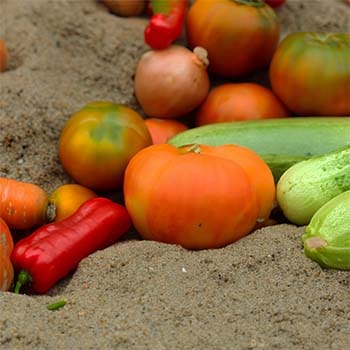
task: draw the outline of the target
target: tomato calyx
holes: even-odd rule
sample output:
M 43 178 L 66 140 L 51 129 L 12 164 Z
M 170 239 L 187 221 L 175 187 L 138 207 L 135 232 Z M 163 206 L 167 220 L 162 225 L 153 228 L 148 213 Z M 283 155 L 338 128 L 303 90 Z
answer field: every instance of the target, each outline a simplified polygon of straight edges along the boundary
M 325 44 L 331 47 L 350 47 L 350 43 L 349 40 L 344 40 L 344 36 L 337 34 L 339 33 L 332 33 L 322 32 L 318 33 L 316 32 L 314 33 L 309 33 L 308 37 L 310 41 L 323 45 Z
M 239 4 L 251 6 L 256 7 L 261 7 L 265 6 L 265 4 L 263 0 L 232 0 L 235 2 Z
M 196 144 L 190 144 L 182 146 L 178 148 L 180 153 L 180 154 L 184 154 L 191 153 L 200 154 L 202 151 L 200 144 L 194 143 Z

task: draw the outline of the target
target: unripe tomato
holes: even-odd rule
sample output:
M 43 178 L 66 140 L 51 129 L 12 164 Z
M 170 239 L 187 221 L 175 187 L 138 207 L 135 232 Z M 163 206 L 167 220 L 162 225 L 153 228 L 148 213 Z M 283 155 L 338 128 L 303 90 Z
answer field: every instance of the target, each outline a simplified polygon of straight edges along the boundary
M 299 32 L 290 34 L 281 42 L 274 55 L 271 63 L 269 72 L 271 85 L 274 92 L 291 111 L 298 115 L 327 115 L 331 116 L 340 115 L 350 115 L 350 33 L 325 33 Z
M 197 249 L 216 248 L 229 244 L 250 233 L 260 219 L 268 216 L 272 208 L 275 192 L 274 182 L 270 169 L 254 152 L 246 148 L 233 145 L 219 146 L 193 145 L 177 148 L 168 144 L 158 144 L 146 148 L 137 153 L 131 160 L 125 172 L 124 191 L 125 203 L 136 229 L 143 238 L 163 242 L 177 244 L 189 249 Z
M 59 157 L 63 167 L 76 182 L 93 190 L 106 190 L 117 189 L 122 185 L 125 168 L 132 156 L 144 147 L 152 144 L 151 137 L 142 117 L 134 110 L 126 106 L 109 102 L 93 102 L 88 104 L 69 119 L 62 130 L 59 141 Z
M 218 1 L 196 0 L 189 9 L 186 22 L 186 26 L 188 42 L 191 47 L 200 46 L 207 50 L 209 62 L 208 70 L 216 75 L 228 78 L 231 77 L 240 77 L 260 68 L 265 67 L 269 64 L 272 56 L 278 43 L 280 30 L 279 27 L 279 21 L 275 11 L 262 0 L 222 0 Z

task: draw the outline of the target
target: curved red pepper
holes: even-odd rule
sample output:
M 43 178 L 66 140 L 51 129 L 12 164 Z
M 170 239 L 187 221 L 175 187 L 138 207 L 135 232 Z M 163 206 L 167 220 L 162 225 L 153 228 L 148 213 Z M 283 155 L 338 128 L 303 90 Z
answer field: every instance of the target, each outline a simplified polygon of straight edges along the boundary
M 268 4 L 270 6 L 276 8 L 274 7 L 278 7 L 284 4 L 285 2 L 285 0 L 264 0 L 266 4 Z
M 181 36 L 182 29 L 188 0 L 154 0 L 150 2 L 154 13 L 150 21 L 145 29 L 144 35 L 145 41 L 152 49 L 165 49 L 175 40 Z
M 97 250 L 103 249 L 117 241 L 122 234 L 126 233 L 131 226 L 131 219 L 125 207 L 106 198 L 98 197 L 87 201 L 71 216 L 61 221 L 45 225 L 39 228 L 30 235 L 17 242 L 11 255 L 11 259 L 16 270 L 20 271 L 15 289 L 17 294 L 23 283 L 30 282 L 34 292 L 45 293 L 59 280 L 75 269 L 81 260 Z

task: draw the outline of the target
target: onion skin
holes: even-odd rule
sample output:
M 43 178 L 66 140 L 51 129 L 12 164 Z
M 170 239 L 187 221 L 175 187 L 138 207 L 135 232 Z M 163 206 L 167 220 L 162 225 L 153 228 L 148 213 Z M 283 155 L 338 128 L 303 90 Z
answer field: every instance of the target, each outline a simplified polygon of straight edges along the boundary
M 142 14 L 145 8 L 145 1 L 143 0 L 102 0 L 102 2 L 109 10 L 111 12 L 114 14 L 125 17 L 137 16 Z
M 206 50 L 197 47 L 194 52 L 184 47 L 176 45 L 172 45 L 165 50 L 151 50 L 143 54 L 138 63 L 136 70 L 134 84 L 135 94 L 138 101 L 147 116 L 157 118 L 175 118 L 180 117 L 192 111 L 202 103 L 208 94 L 210 87 L 210 80 L 206 69 L 208 64 L 206 57 Z

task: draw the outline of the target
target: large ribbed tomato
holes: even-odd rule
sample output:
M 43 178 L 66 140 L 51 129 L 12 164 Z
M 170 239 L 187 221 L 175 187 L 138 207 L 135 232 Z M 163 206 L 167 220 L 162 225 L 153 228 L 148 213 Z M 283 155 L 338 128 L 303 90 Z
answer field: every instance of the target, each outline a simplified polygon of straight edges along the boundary
M 286 105 L 290 110 L 299 115 L 350 115 L 350 33 L 331 33 L 297 32 L 288 35 L 278 47 L 271 62 L 269 75 L 272 88 L 274 92 Z
M 269 216 L 272 208 L 275 195 L 275 186 L 271 172 L 262 159 L 249 149 L 233 145 L 217 146 L 193 145 L 177 148 L 168 144 L 158 144 L 143 149 L 132 158 L 127 167 L 124 180 L 124 196 L 127 209 L 132 218 L 134 226 L 143 238 L 163 242 L 179 244 L 186 248 L 193 249 L 215 248 L 224 246 L 235 241 L 251 232 L 258 221 Z
M 279 37 L 279 21 L 277 16 L 273 9 L 262 0 L 222 0 L 218 1 L 198 0 L 193 3 L 188 12 L 186 23 L 186 27 L 188 42 L 191 47 L 200 46 L 206 49 L 208 53 L 209 63 L 208 70 L 216 75 L 226 77 L 240 77 L 262 67 L 266 67 L 269 63 L 278 43 Z

